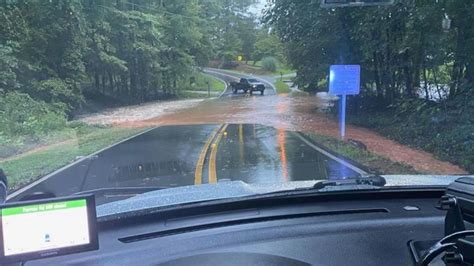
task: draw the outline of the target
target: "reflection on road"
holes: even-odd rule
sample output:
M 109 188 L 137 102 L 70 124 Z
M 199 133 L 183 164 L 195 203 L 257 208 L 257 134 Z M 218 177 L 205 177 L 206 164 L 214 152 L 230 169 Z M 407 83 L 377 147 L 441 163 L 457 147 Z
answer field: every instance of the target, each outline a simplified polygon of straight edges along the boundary
M 221 142 L 217 158 L 218 174 L 219 180 L 241 180 L 248 183 L 268 183 L 283 182 L 301 180 L 316 180 L 340 178 L 351 176 L 358 176 L 359 174 L 346 166 L 339 163 L 329 158 L 300 140 L 296 133 L 287 131 L 283 129 L 278 129 L 252 124 L 232 124 L 227 127 L 227 133 L 225 138 Z
M 282 172 L 283 177 L 285 181 L 288 181 L 288 170 L 287 165 L 288 165 L 287 161 L 286 146 L 286 131 L 283 129 L 278 129 L 278 143 L 280 150 L 280 157 Z
M 40 191 L 49 191 L 61 197 L 82 191 L 119 187 L 172 187 L 241 180 L 247 183 L 276 183 L 292 181 L 332 179 L 359 175 L 354 170 L 322 153 L 307 143 L 295 132 L 254 124 L 223 124 L 220 125 L 170 126 L 160 127 L 117 145 L 98 154 L 90 159 L 83 161 L 56 173 L 43 182 L 23 192 L 22 195 Z M 117 194 L 107 200 L 117 199 Z

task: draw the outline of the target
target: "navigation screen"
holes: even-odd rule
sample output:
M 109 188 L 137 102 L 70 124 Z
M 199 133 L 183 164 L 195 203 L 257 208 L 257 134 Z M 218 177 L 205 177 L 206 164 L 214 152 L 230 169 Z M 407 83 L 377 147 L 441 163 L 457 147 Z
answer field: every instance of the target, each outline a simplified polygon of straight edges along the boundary
M 20 256 L 23 254 L 37 254 L 42 256 L 41 251 L 56 251 L 54 255 L 58 255 L 62 249 L 82 246 L 90 244 L 97 240 L 91 239 L 90 217 L 90 213 L 86 199 L 64 200 L 66 201 L 44 202 L 22 206 L 4 207 L 1 209 L 2 243 L 4 257 L 15 256 Z

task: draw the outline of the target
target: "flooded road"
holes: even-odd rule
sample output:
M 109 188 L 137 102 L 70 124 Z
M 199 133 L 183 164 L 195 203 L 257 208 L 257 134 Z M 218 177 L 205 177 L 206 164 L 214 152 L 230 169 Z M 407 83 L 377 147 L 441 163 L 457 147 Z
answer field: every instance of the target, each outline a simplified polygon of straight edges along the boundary
M 15 192 L 10 197 L 10 201 L 18 200 L 25 195 L 37 192 L 50 192 L 59 197 L 87 191 L 97 194 L 99 204 L 128 197 L 156 189 L 240 180 L 249 183 L 273 183 L 306 180 L 319 180 L 342 179 L 366 174 L 365 168 L 351 164 L 326 151 L 299 132 L 338 137 L 338 122 L 322 111 L 331 104 L 327 95 L 309 96 L 268 93 L 264 96 L 253 96 L 246 94 L 232 94 L 227 91 L 220 98 L 195 102 L 186 107 L 168 103 L 171 113 L 158 108 L 159 115 L 153 117 L 154 108 L 152 104 L 111 113 L 93 121 L 124 127 L 152 127 L 152 130 L 102 151 L 91 157 L 78 161 Z M 452 164 L 438 160 L 428 153 L 405 146 L 390 140 L 370 130 L 348 125 L 347 137 L 364 143 L 369 151 L 394 161 L 409 165 L 421 173 L 438 174 L 465 174 L 464 170 Z M 232 77 L 221 75 L 222 79 Z
M 223 124 L 221 125 L 169 126 L 159 127 L 96 154 L 55 173 L 38 183 L 26 187 L 10 195 L 10 201 L 16 201 L 27 195 L 38 192 L 47 192 L 61 197 L 83 192 L 95 194 L 98 204 L 126 198 L 138 194 L 143 193 L 143 189 L 148 190 L 240 180 L 250 184 L 257 183 L 279 183 L 291 181 L 310 180 L 344 179 L 350 177 L 357 177 L 367 172 L 347 163 L 331 154 L 325 153 L 303 136 L 296 133 L 270 127 L 253 124 Z
M 113 124 L 122 127 L 136 127 L 166 125 L 213 124 L 217 123 L 254 124 L 264 125 L 289 131 L 296 131 L 333 137 L 338 138 L 339 134 L 338 122 L 323 111 L 331 105 L 331 96 L 324 93 L 316 95 L 300 95 L 286 94 L 258 96 L 251 96 L 247 94 L 234 94 L 227 92 L 222 97 L 212 100 L 206 100 L 192 107 L 169 113 L 151 119 L 122 122 L 114 122 Z M 420 173 L 435 174 L 467 174 L 465 170 L 448 162 L 441 161 L 429 153 L 397 143 L 371 130 L 347 124 L 346 131 L 347 138 L 362 142 L 370 152 L 395 162 L 408 165 Z M 238 78 L 238 75 L 225 72 L 225 75 L 217 74 L 219 78 L 231 80 L 234 75 L 234 80 Z
M 366 172 L 353 166 L 326 155 L 309 145 L 308 140 L 297 133 L 254 124 L 233 124 L 226 127 L 225 134 L 219 145 L 216 165 L 218 179 L 235 181 L 240 180 L 249 183 L 269 183 L 308 180 L 331 180 L 344 179 L 350 177 L 356 177 Z

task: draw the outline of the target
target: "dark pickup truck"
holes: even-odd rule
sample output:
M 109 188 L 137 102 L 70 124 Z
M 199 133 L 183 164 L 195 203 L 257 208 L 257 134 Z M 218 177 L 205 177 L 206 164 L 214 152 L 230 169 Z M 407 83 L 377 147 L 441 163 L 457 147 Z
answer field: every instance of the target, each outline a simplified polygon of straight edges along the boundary
M 246 93 L 250 91 L 251 96 L 255 91 L 259 91 L 261 95 L 264 95 L 265 87 L 265 85 L 261 82 L 255 79 L 251 78 L 241 78 L 239 82 L 230 82 L 230 87 L 235 95 L 239 90 L 245 91 L 243 92 Z

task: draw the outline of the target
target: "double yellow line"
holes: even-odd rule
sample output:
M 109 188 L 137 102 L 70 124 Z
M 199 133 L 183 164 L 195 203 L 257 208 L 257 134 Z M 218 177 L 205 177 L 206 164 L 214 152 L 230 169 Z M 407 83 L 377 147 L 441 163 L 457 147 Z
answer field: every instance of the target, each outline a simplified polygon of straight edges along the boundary
M 228 126 L 227 124 L 223 124 L 217 129 L 213 131 L 202 149 L 198 160 L 196 165 L 195 174 L 195 185 L 199 185 L 202 184 L 202 176 L 206 158 L 207 154 L 210 148 L 209 162 L 208 163 L 209 169 L 209 173 L 208 180 L 209 178 L 209 183 L 213 184 L 217 183 L 216 158 L 219 144 L 224 134 L 226 134 L 226 130 Z

